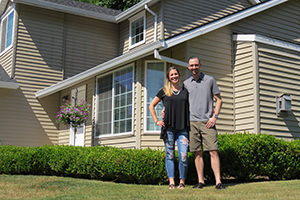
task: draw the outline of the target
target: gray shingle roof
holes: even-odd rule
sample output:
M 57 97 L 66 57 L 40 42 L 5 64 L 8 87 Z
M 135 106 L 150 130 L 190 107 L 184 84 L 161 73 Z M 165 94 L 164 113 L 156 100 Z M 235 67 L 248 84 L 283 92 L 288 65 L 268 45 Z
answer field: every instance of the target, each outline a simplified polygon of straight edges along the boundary
M 72 8 L 76 8 L 99 13 L 103 13 L 103 14 L 115 16 L 122 12 L 121 10 L 116 10 L 95 5 L 83 2 L 81 2 L 73 0 L 43 0 L 43 1 L 57 4 L 59 5 L 68 6 Z

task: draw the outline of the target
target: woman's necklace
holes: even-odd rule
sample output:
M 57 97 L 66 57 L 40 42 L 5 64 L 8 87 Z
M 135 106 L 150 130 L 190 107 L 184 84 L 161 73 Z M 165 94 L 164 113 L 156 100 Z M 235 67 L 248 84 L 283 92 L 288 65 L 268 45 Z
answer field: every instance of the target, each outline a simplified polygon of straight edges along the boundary
M 181 92 L 181 88 L 176 91 L 173 89 L 172 88 L 172 93 L 175 95 L 177 95 Z

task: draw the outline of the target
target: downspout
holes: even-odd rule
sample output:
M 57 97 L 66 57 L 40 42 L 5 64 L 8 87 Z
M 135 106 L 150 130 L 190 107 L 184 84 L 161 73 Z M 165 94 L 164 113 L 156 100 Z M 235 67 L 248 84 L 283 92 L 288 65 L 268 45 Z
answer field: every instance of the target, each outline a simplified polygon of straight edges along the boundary
M 185 62 L 175 59 L 160 55 L 158 50 L 156 48 L 154 51 L 154 58 L 174 64 L 180 66 L 186 67 L 189 65 L 187 64 L 189 63 Z
M 148 8 L 147 3 L 145 6 L 145 9 L 155 17 L 154 26 L 154 41 L 158 40 L 157 39 L 157 14 L 156 14 L 151 10 Z

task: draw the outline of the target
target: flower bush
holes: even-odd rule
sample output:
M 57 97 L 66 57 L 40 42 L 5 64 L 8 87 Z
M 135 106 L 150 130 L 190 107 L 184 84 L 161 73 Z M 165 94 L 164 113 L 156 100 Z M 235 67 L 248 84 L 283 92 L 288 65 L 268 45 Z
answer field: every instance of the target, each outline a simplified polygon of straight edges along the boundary
M 81 103 L 72 105 L 71 103 L 61 106 L 61 107 L 56 116 L 57 122 L 60 123 L 67 125 L 69 125 L 75 128 L 79 127 L 81 125 L 87 121 L 88 117 L 89 110 L 91 106 L 84 100 Z

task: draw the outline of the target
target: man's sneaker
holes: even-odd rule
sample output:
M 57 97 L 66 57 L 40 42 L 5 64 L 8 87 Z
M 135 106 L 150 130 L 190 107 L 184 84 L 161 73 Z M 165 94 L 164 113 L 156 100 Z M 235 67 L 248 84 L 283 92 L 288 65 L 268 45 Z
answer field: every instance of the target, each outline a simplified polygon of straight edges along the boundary
M 204 187 L 205 185 L 206 184 L 200 182 L 196 184 L 192 187 L 195 188 L 200 188 L 200 189 Z
M 225 187 L 222 183 L 218 183 L 220 184 L 217 184 L 215 188 L 219 190 L 225 189 Z

